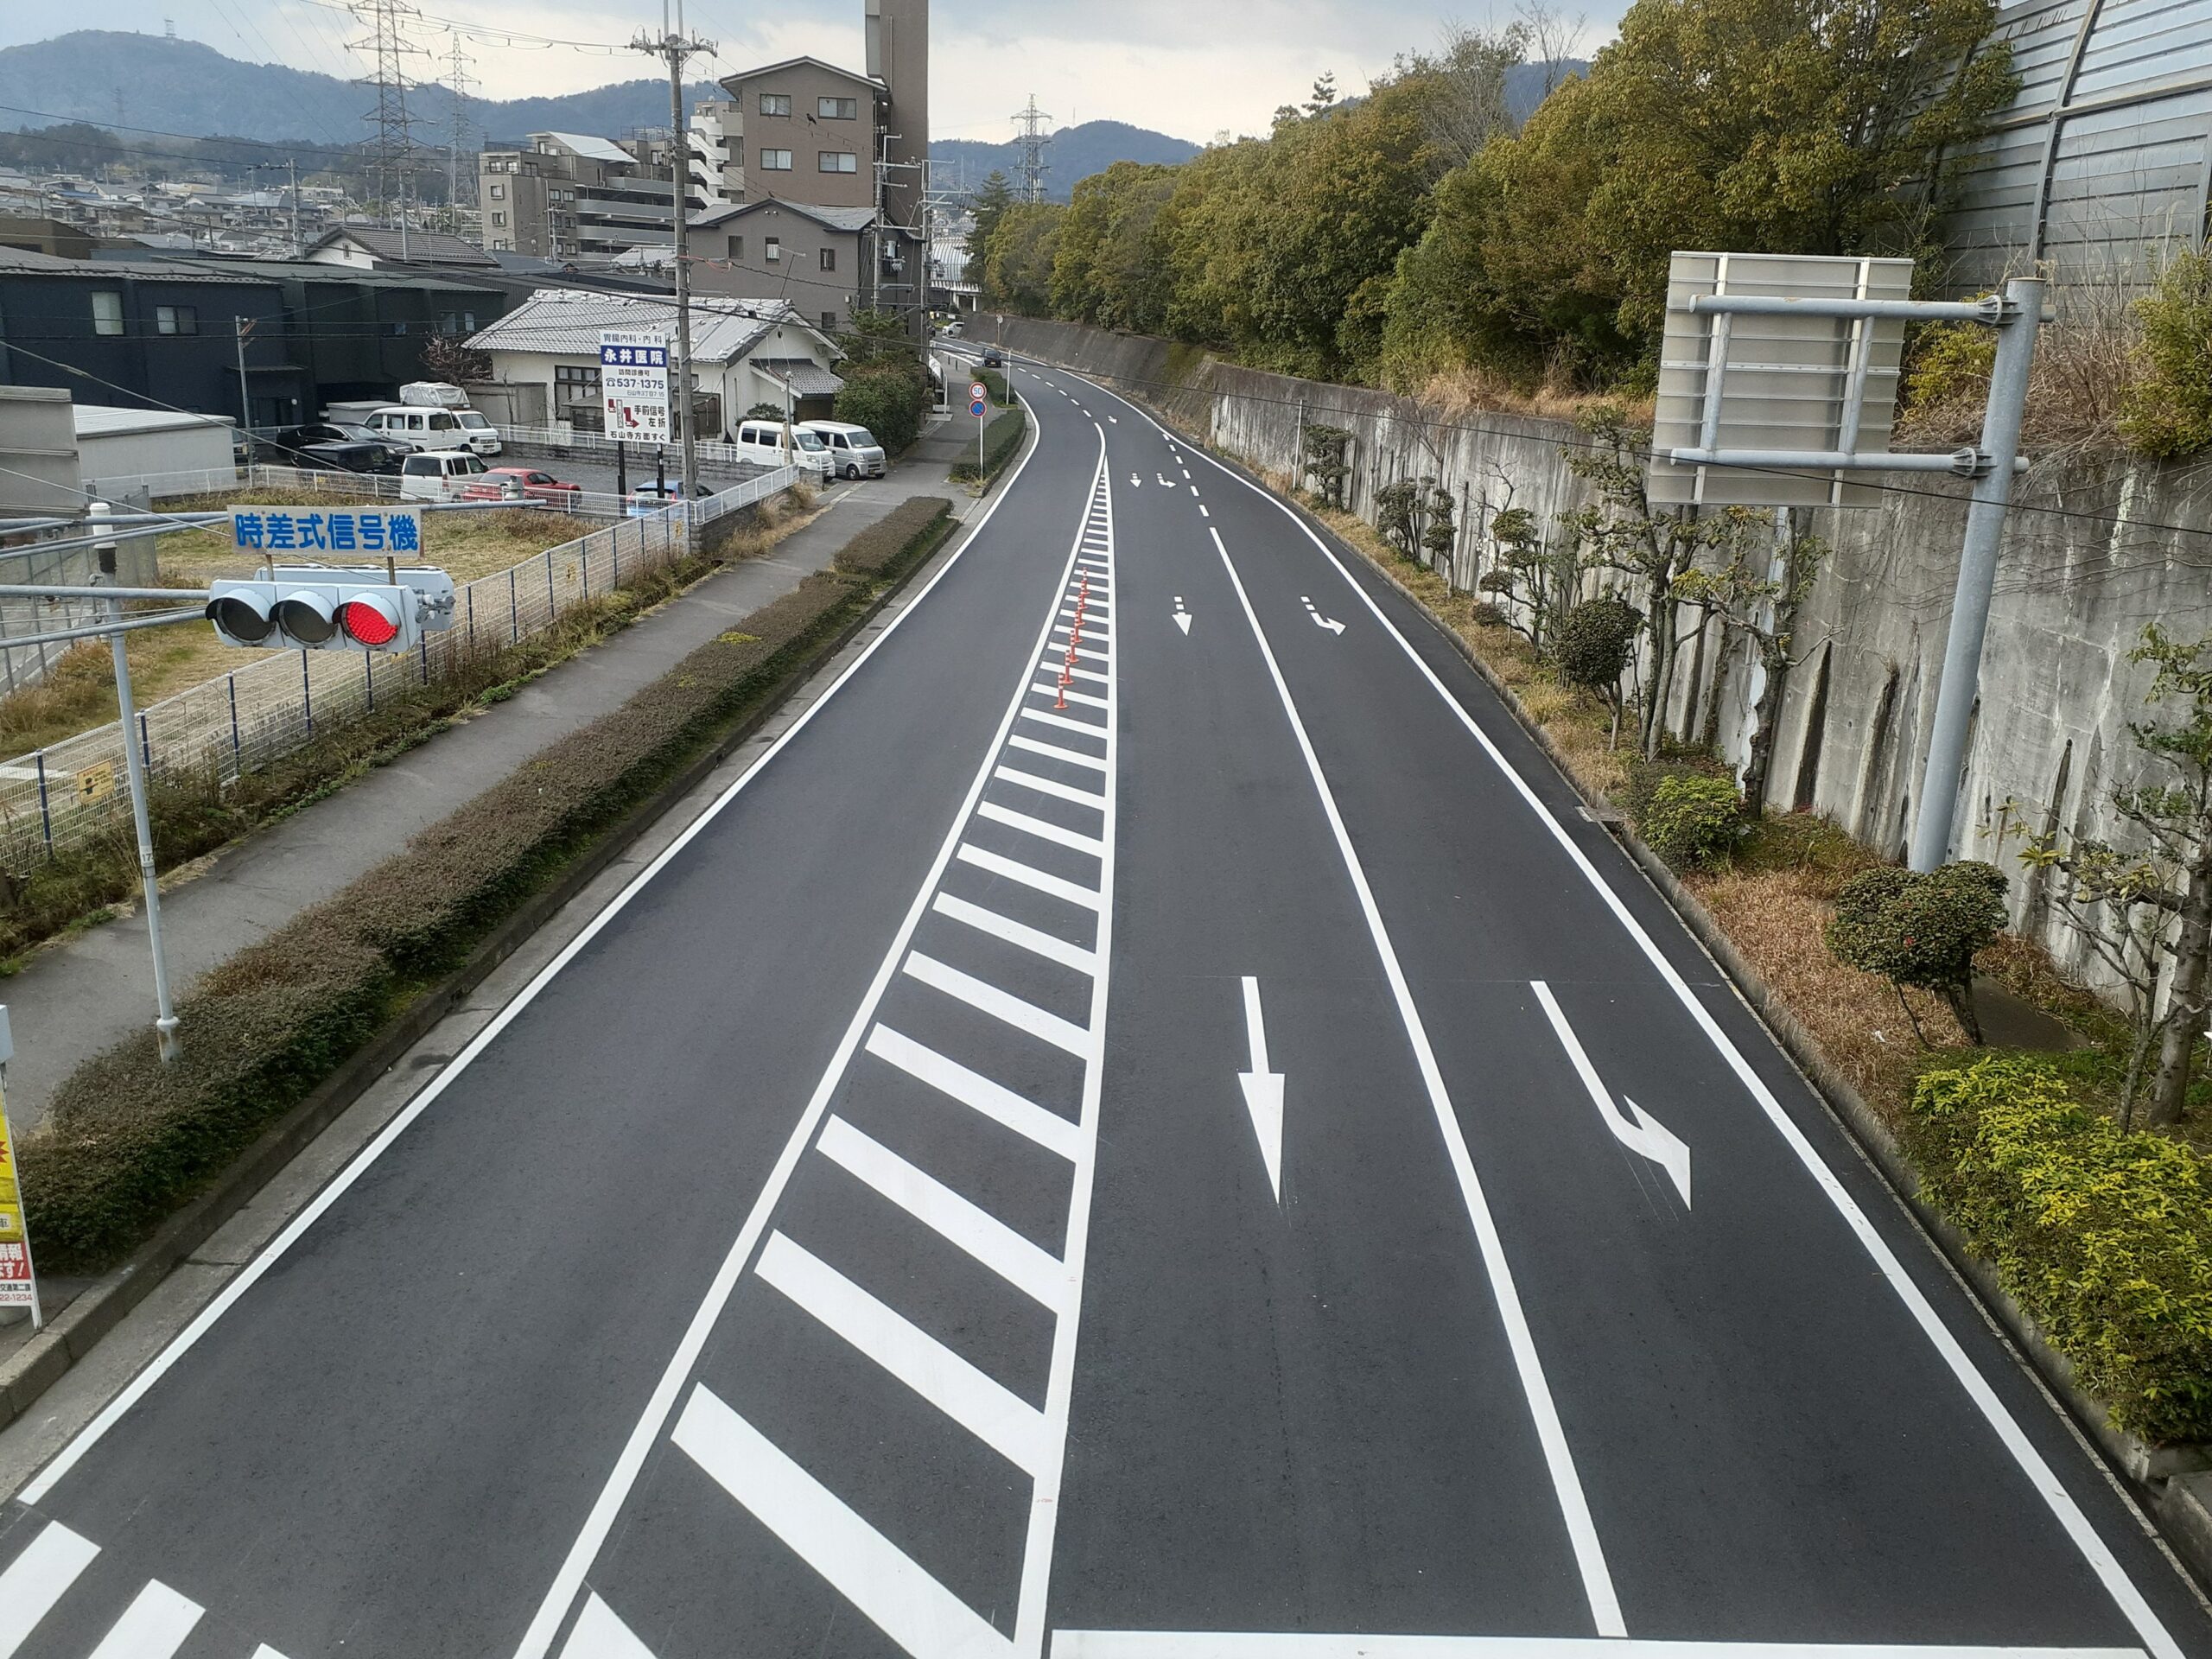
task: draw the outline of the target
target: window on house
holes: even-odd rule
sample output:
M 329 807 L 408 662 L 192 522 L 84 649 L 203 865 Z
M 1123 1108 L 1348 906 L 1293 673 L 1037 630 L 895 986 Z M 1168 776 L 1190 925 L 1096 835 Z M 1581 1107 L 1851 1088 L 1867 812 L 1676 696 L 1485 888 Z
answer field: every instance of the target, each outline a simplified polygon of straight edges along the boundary
M 825 334 L 834 334 L 837 330 L 836 314 L 833 311 L 826 311 L 820 314 L 821 330 Z
M 96 335 L 118 336 L 124 334 L 123 296 L 120 291 L 95 291 L 91 296 L 93 330 Z
M 490 186 L 489 194 L 490 199 L 495 200 L 504 200 L 505 197 L 505 186 L 500 183 L 494 183 Z
M 507 223 L 507 216 L 505 213 L 501 211 L 496 211 L 492 213 L 492 224 L 496 227 L 505 227 Z
M 728 257 L 733 261 L 741 260 L 744 256 L 744 239 L 742 235 L 732 235 L 728 238 Z
M 165 335 L 194 335 L 198 334 L 196 307 L 164 305 L 156 307 L 156 324 L 158 334 Z
M 823 247 L 819 253 L 819 269 L 826 273 L 836 270 L 836 250 L 832 247 Z
M 779 262 L 781 257 L 781 246 L 780 238 L 776 237 L 765 238 L 765 259 L 770 263 Z
M 817 100 L 817 115 L 819 118 L 827 119 L 854 120 L 857 118 L 857 99 L 853 98 L 821 97 Z
M 763 92 L 760 96 L 760 113 L 765 117 L 790 117 L 792 112 L 792 100 L 789 94 Z
M 852 174 L 857 172 L 857 155 L 849 151 L 825 151 L 819 153 L 819 169 L 825 174 Z
M 764 170 L 792 170 L 792 152 L 786 149 L 761 149 L 759 153 L 760 168 Z

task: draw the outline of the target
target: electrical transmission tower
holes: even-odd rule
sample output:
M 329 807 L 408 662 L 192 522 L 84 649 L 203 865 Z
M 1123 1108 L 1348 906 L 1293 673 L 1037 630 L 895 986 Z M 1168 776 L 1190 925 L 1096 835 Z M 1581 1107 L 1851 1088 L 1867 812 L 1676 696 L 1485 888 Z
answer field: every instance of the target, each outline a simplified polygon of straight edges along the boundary
M 377 106 L 363 118 L 375 130 L 368 157 L 377 185 L 378 217 L 390 224 L 396 218 L 401 237 L 403 261 L 407 256 L 408 200 L 415 168 L 415 148 L 406 101 L 406 59 L 424 50 L 406 39 L 402 20 L 415 12 L 404 0 L 353 0 L 348 9 L 370 31 L 365 38 L 348 42 L 349 48 L 369 56 L 374 66 L 373 76 L 359 83 L 375 88 Z
M 467 97 L 475 84 L 468 74 L 460 33 L 456 31 L 451 40 L 448 70 L 448 86 L 452 99 L 448 146 L 448 214 L 449 229 L 456 235 L 462 233 L 462 173 L 461 158 L 466 146 L 468 130 Z
M 695 55 L 715 54 L 715 43 L 685 34 L 680 0 L 676 0 L 673 24 L 664 0 L 664 29 L 658 37 L 642 29 L 632 43 L 632 48 L 663 60 L 668 65 L 671 93 L 672 241 L 677 326 L 676 352 L 671 392 L 675 414 L 679 416 L 683 497 L 687 508 L 698 496 L 695 431 L 696 404 L 691 375 L 691 342 L 689 315 L 690 276 L 687 251 L 689 151 L 683 100 L 683 74 L 685 63 Z
M 1010 118 L 1020 127 L 1016 141 L 1020 148 L 1020 199 L 1033 204 L 1045 200 L 1044 178 L 1050 167 L 1045 157 L 1051 141 L 1046 124 L 1052 118 L 1038 108 L 1033 92 L 1027 106 Z

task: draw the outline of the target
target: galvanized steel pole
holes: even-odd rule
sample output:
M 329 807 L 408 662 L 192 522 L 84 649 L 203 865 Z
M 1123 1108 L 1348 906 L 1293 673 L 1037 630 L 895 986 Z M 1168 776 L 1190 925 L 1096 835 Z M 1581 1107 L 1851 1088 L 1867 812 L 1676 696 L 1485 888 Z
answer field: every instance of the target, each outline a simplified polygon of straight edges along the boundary
M 2015 467 L 2043 300 L 2042 280 L 2019 277 L 2006 283 L 2005 315 L 1997 326 L 1997 347 L 1980 448 L 1986 467 L 1974 487 L 1910 857 L 1911 869 L 1925 873 L 1941 867 L 1949 858 L 1957 804 L 1977 696 L 1980 666 Z

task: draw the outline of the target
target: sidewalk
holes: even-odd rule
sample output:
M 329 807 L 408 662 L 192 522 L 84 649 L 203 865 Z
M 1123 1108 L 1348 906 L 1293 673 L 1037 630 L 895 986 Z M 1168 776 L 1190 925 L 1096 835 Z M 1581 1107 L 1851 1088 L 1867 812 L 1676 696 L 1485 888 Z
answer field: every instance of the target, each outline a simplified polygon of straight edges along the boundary
M 202 975 L 404 847 L 409 838 L 482 791 L 550 743 L 612 710 L 686 654 L 827 566 L 851 537 L 913 494 L 944 494 L 964 513 L 969 499 L 947 483 L 945 461 L 920 458 L 900 464 L 885 479 L 832 486 L 820 517 L 759 558 L 728 566 L 616 635 L 555 667 L 521 690 L 321 800 L 223 850 L 201 873 L 163 893 L 161 914 L 173 995 L 181 1001 Z M 83 1058 L 153 1023 L 156 1007 L 144 917 L 135 906 L 130 914 L 47 947 L 20 974 L 0 982 L 16 1049 L 5 1078 L 9 1118 L 18 1135 L 41 1121 L 52 1093 Z

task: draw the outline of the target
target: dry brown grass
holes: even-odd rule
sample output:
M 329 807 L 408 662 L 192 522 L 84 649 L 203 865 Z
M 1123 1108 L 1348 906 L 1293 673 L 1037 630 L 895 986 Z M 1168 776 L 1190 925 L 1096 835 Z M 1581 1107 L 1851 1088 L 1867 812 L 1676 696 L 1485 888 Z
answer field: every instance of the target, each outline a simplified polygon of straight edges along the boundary
M 1624 401 L 1618 394 L 1603 396 L 1579 390 L 1560 376 L 1548 376 L 1534 388 L 1520 385 L 1491 370 L 1473 365 L 1442 371 L 1430 377 L 1416 394 L 1416 400 L 1426 407 L 1456 418 L 1488 410 L 1556 419 L 1570 419 L 1600 403 L 1621 406 Z M 1649 398 L 1636 408 L 1635 419 L 1648 421 L 1651 416 Z

